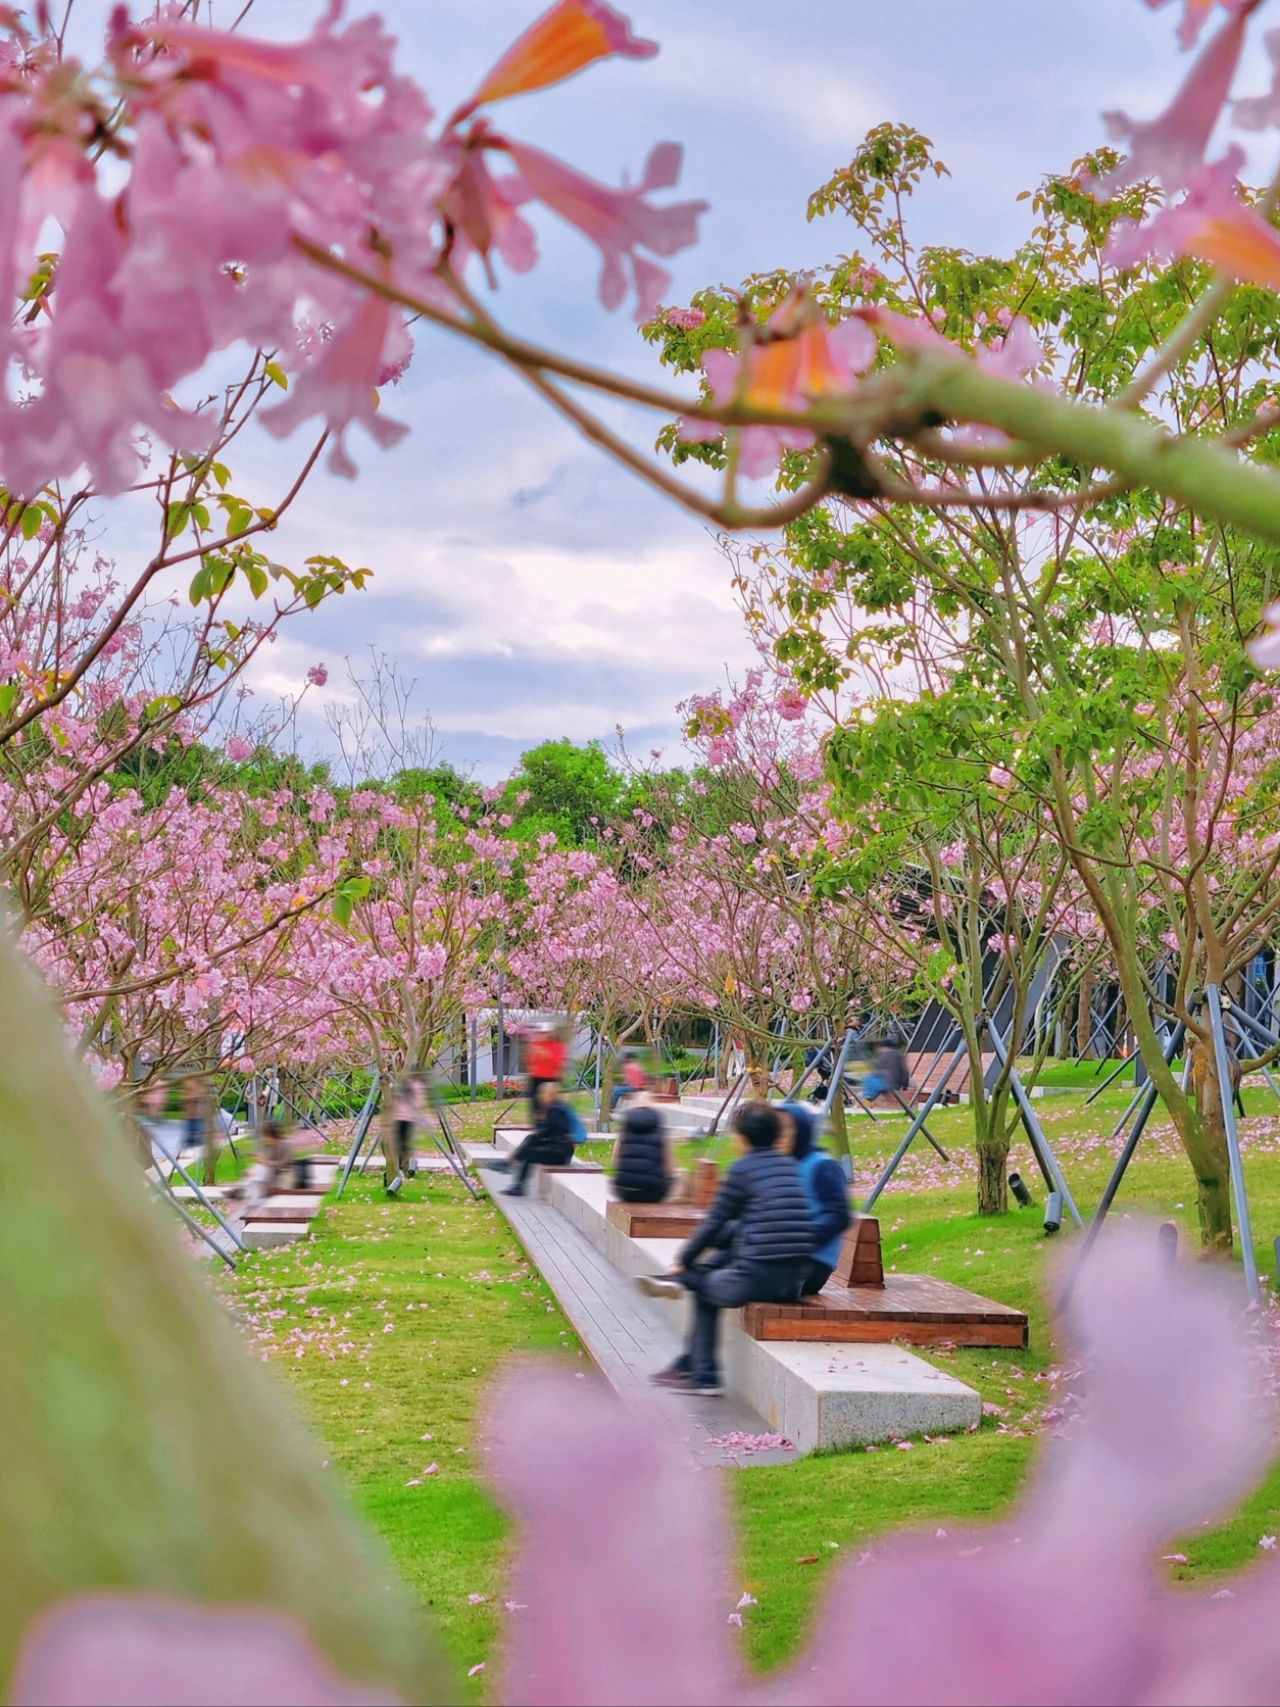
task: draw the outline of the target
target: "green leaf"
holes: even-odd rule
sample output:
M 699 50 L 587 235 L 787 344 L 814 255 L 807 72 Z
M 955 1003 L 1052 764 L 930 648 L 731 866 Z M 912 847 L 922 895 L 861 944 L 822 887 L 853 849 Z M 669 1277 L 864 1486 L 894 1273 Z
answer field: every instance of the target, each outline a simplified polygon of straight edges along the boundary
M 38 532 L 44 519 L 44 515 L 41 509 L 35 505 L 29 505 L 23 510 L 20 520 L 20 529 L 24 538 L 28 541 L 32 540 Z
M 267 590 L 268 584 L 268 577 L 266 572 L 257 561 L 251 558 L 241 560 L 241 567 L 249 583 L 254 599 L 262 597 Z
M 169 503 L 166 515 L 165 531 L 167 539 L 177 538 L 185 529 L 191 517 L 191 505 L 180 502 Z
M 278 363 L 274 361 L 268 361 L 264 367 L 265 375 L 283 390 L 287 390 L 289 385 L 288 377 Z
M 190 602 L 193 607 L 197 606 L 209 596 L 210 571 L 208 564 L 202 564 L 194 575 L 189 588 L 189 596 Z
M 332 915 L 336 923 L 344 929 L 349 926 L 353 909 L 353 898 L 344 891 L 340 890 L 335 895 L 332 902 Z
M 0 687 L 0 718 L 8 718 L 16 708 L 21 697 L 21 685 L 17 683 L 8 683 Z

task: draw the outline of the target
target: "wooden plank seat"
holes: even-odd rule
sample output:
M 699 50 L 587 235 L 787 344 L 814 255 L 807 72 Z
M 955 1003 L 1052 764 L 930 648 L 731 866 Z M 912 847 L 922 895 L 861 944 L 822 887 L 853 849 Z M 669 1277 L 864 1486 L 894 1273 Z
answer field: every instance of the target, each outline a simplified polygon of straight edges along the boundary
M 836 1269 L 818 1297 L 794 1305 L 750 1304 L 743 1310 L 743 1329 L 757 1340 L 804 1340 L 855 1343 L 902 1342 L 915 1345 L 943 1344 L 1023 1348 L 1029 1339 L 1026 1314 L 932 1276 L 884 1274 L 878 1221 L 874 1217 L 858 1216 L 847 1234 Z
M 854 1343 L 880 1343 L 899 1341 L 908 1344 L 1024 1348 L 1028 1341 L 1027 1315 L 932 1276 L 890 1274 L 883 1287 L 851 1287 L 832 1279 L 815 1300 L 795 1305 L 751 1304 L 743 1311 L 743 1328 L 758 1340 L 806 1340 Z
M 606 1215 L 609 1223 L 632 1239 L 665 1238 L 684 1240 L 692 1236 L 704 1218 L 704 1209 L 689 1202 L 665 1202 L 652 1204 L 630 1203 L 614 1200 L 607 1205 Z

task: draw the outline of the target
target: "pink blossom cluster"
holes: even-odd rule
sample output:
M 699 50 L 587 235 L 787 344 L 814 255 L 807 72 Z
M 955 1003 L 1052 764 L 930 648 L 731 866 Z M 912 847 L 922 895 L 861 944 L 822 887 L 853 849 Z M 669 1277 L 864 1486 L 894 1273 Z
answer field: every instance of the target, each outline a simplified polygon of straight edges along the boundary
M 217 410 L 180 399 L 218 353 L 240 343 L 276 352 L 294 380 L 262 420 L 277 435 L 316 419 L 331 433 L 330 467 L 353 473 L 346 433 L 357 422 L 379 445 L 393 444 L 406 429 L 382 411 L 378 391 L 404 371 L 414 348 L 397 295 L 449 316 L 460 306 L 450 282 L 474 256 L 491 273 L 495 256 L 522 272 L 536 261 L 536 235 L 524 209 L 537 202 L 584 234 L 601 253 L 600 298 L 613 308 L 630 292 L 641 317 L 653 312 L 669 278 L 659 261 L 693 242 L 703 202 L 654 203 L 679 175 L 680 147 L 659 143 L 635 184 L 613 190 L 491 124 L 491 109 L 511 96 L 547 87 L 608 56 L 644 57 L 654 52 L 604 0 L 560 0 L 516 42 L 441 127 L 424 92 L 396 67 L 395 43 L 375 16 L 343 22 L 339 0 L 331 0 L 309 37 L 281 43 L 202 26 L 171 6 L 138 23 L 113 10 L 104 66 L 94 71 L 63 58 L 50 38 L 34 39 L 14 12 L 0 18 L 6 70 L 0 82 L 0 286 L 14 302 L 37 276 L 44 281 L 4 346 L 21 382 L 0 400 L 0 456 L 9 490 L 30 494 L 86 465 L 98 490 L 115 493 L 135 482 L 146 455 L 140 432 L 197 456 L 213 442 Z M 53 258 L 45 258 L 50 224 L 59 232 Z

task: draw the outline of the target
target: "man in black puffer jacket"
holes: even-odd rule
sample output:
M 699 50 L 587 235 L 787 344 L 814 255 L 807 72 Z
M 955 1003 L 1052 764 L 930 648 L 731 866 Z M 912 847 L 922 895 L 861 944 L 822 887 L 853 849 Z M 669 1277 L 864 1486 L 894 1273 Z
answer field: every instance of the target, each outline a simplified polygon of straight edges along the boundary
M 653 1296 L 674 1296 L 684 1287 L 694 1295 L 694 1318 L 685 1354 L 653 1378 L 657 1384 L 690 1394 L 717 1395 L 723 1391 L 718 1369 L 717 1348 L 720 1311 L 754 1302 L 794 1303 L 799 1299 L 814 1245 L 814 1229 L 799 1169 L 792 1157 L 776 1148 L 782 1131 L 776 1111 L 766 1103 L 747 1103 L 738 1111 L 733 1130 L 746 1152 L 731 1166 L 700 1228 L 683 1248 L 672 1276 L 640 1277 L 640 1288 Z M 704 1253 L 714 1250 L 718 1256 L 699 1262 Z

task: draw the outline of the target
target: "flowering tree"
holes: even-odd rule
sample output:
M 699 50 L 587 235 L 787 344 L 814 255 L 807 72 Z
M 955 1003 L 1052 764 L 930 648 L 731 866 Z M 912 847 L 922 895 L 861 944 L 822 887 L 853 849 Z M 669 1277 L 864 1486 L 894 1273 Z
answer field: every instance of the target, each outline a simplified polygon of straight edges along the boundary
M 1261 833 L 1227 854 L 1238 804 L 1260 828 L 1274 788 L 1264 759 L 1273 695 L 1244 654 L 1270 593 L 1269 553 L 1246 533 L 1115 479 L 1091 480 L 1092 458 L 1064 442 L 1055 469 L 1006 434 L 964 426 L 880 450 L 893 495 L 866 490 L 831 499 L 788 524 L 781 554 L 752 553 L 769 586 L 753 608 L 781 663 L 820 702 L 845 688 L 882 697 L 887 656 L 898 706 L 869 724 L 862 708 L 837 731 L 830 750 L 845 802 L 861 807 L 877 787 L 906 800 L 927 774 L 952 798 L 967 769 L 987 819 L 967 836 L 974 895 L 1009 889 L 1008 873 L 981 869 L 1037 848 L 1036 869 L 1015 874 L 1038 898 L 1014 932 L 1036 953 L 1055 921 L 1052 898 L 1065 863 L 1103 931 L 1143 1058 L 1169 1108 L 1196 1175 L 1205 1243 L 1229 1245 L 1231 1225 L 1221 1093 L 1209 1058 L 1197 1098 L 1187 1097 L 1164 1059 L 1156 967 L 1175 956 L 1177 1015 L 1207 1044 L 1207 1017 L 1194 1000 L 1204 983 L 1231 979 L 1265 941 L 1273 911 L 1274 851 Z M 1153 192 L 1108 153 L 1045 183 L 1032 199 L 1033 238 L 1011 259 L 978 263 L 952 251 L 913 249 L 902 210 L 919 178 L 936 165 L 923 137 L 883 126 L 813 200 L 813 211 L 850 214 L 873 252 L 844 260 L 801 302 L 786 275 L 768 275 L 749 286 L 750 313 L 765 321 L 807 313 L 813 335 L 854 296 L 873 299 L 863 317 L 908 350 L 937 350 L 946 334 L 974 344 L 976 372 L 1030 373 L 1098 403 L 1188 424 L 1212 418 L 1241 429 L 1266 459 L 1275 299 L 1263 289 L 1214 290 L 1213 313 L 1183 324 L 1184 304 L 1206 280 L 1193 262 L 1179 263 L 1176 292 L 1143 258 L 1128 218 L 1151 212 Z M 699 353 L 713 383 L 740 308 L 713 292 L 692 311 L 654 325 L 669 361 L 687 367 Z M 1003 847 L 989 833 L 992 808 L 1017 796 L 1025 834 Z M 669 439 L 678 454 L 730 457 L 729 441 L 690 446 L 677 427 Z M 904 505 L 896 487 L 932 483 L 931 514 Z M 783 485 L 794 485 L 796 448 L 771 440 L 767 458 L 783 457 Z M 1100 183 L 1123 193 L 1115 208 L 1094 199 Z M 1244 15 L 1226 26 L 1222 40 L 1237 45 Z M 1071 499 L 1047 485 L 1075 477 Z M 937 656 L 922 672 L 922 648 Z

